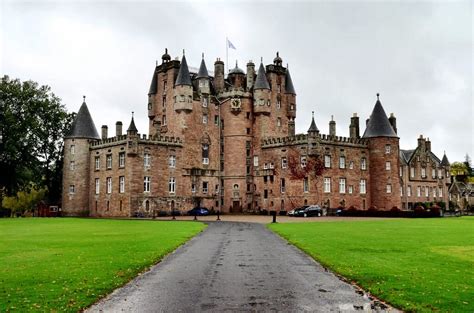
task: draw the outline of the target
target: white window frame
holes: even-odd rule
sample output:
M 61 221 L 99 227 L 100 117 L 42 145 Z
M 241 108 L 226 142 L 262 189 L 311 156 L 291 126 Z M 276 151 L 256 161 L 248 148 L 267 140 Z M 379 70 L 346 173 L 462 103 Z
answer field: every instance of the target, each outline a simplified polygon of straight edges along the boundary
M 388 171 L 392 170 L 391 169 L 391 162 L 390 161 L 386 161 L 386 164 L 385 169 Z
M 171 168 L 175 168 L 176 166 L 176 156 L 174 155 L 170 155 L 169 158 L 169 167 Z
M 429 187 L 427 186 L 425 186 L 425 197 L 429 197 Z
M 196 192 L 196 184 L 194 183 L 192 183 L 191 187 L 191 191 L 194 195 Z
M 111 194 L 112 192 L 112 177 L 107 177 L 106 180 L 106 190 L 107 194 Z
M 70 161 L 70 170 L 73 171 L 75 170 L 75 161 Z
M 416 173 L 415 170 L 415 168 L 414 167 L 410 167 L 410 178 L 414 178 Z
M 120 152 L 119 155 L 119 168 L 121 168 L 125 167 L 125 154 L 124 152 Z
M 390 154 L 391 152 L 391 145 L 389 144 L 388 143 L 385 147 L 385 154 Z
M 286 183 L 284 178 L 281 178 L 280 181 L 280 191 L 281 193 L 285 193 L 286 187 Z
M 69 194 L 75 194 L 75 186 L 74 184 L 70 184 L 69 187 Z
M 417 186 L 417 197 L 421 197 L 421 186 Z
M 112 154 L 108 154 L 107 156 L 106 154 L 106 169 L 112 169 Z
M 95 193 L 97 196 L 100 192 L 100 180 L 99 178 L 95 178 Z
M 125 191 L 125 177 L 123 176 L 119 176 L 119 193 L 124 193 Z
M 301 156 L 300 161 L 301 167 L 304 168 L 307 166 L 307 160 L 306 156 Z
M 346 179 L 344 178 L 340 178 L 339 181 L 339 193 L 341 194 L 345 194 L 346 192 Z
M 308 193 L 309 191 L 309 179 L 308 177 L 304 177 L 303 182 L 303 191 L 304 193 Z
M 150 153 L 145 153 L 144 156 L 144 166 L 145 168 L 149 168 L 151 165 L 151 157 Z
M 326 155 L 324 156 L 325 168 L 331 168 L 331 157 L 330 155 Z
M 411 197 L 411 186 L 409 186 L 411 185 L 407 186 L 407 197 Z
M 151 177 L 149 176 L 145 176 L 144 179 L 144 192 L 150 192 L 151 188 Z
M 442 169 L 438 169 L 438 178 L 442 178 Z
M 386 187 L 386 193 L 392 193 L 392 185 L 391 184 L 387 184 Z
M 435 179 L 436 177 L 436 170 L 434 167 L 432 170 L 432 178 Z
M 73 155 L 75 154 L 75 145 L 70 145 L 70 154 Z
M 361 170 L 367 170 L 367 160 L 364 156 L 362 159 L 361 157 Z
M 287 167 L 287 159 L 286 157 L 282 157 L 281 160 L 281 165 L 282 169 L 286 169 Z
M 354 162 L 352 161 L 350 161 L 349 165 L 349 169 L 353 169 L 354 165 Z
M 254 156 L 253 160 L 254 166 L 255 167 L 257 167 L 259 163 L 258 160 L 259 162 L 258 156 Z
M 340 156 L 339 161 L 339 168 L 341 169 L 345 169 L 345 156 Z
M 443 196 L 443 188 L 438 186 L 438 195 L 441 199 Z
M 361 179 L 360 182 L 360 187 L 359 185 L 360 193 L 361 194 L 366 194 L 367 192 L 367 184 L 366 179 Z
M 421 176 L 422 178 L 426 178 L 427 177 L 426 174 L 426 168 L 425 167 L 421 167 Z
M 350 185 L 348 187 L 348 192 L 349 194 L 353 194 L 353 187 L 354 186 Z
M 208 122 L 208 115 L 207 114 L 203 114 L 202 119 L 203 124 L 207 124 Z
M 174 177 L 170 177 L 169 180 L 169 193 L 171 194 L 175 194 L 176 190 L 176 179 Z
M 281 119 L 279 116 L 277 119 L 277 126 L 280 127 L 281 127 Z
M 100 156 L 96 156 L 95 159 L 95 170 L 100 170 Z
M 329 177 L 325 177 L 324 180 L 324 193 L 330 193 L 331 191 L 331 178 Z
M 202 184 L 202 192 L 203 194 L 207 194 L 208 192 L 209 186 L 209 182 L 205 181 L 203 181 Z

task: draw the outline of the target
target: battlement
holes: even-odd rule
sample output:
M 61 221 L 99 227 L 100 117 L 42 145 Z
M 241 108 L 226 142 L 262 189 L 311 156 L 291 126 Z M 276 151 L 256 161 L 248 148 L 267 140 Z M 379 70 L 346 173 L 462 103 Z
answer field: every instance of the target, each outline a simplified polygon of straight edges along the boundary
M 338 136 L 333 136 L 326 134 L 321 134 L 320 136 L 322 144 L 335 144 L 345 146 L 354 146 L 367 147 L 367 139 Z
M 263 148 L 281 147 L 289 145 L 300 145 L 308 143 L 308 134 L 297 134 L 294 136 L 280 137 L 264 138 L 261 143 Z M 355 138 L 339 136 L 331 136 L 326 134 L 322 134 L 318 136 L 318 139 L 323 144 L 334 145 L 347 146 L 360 147 L 367 148 L 367 139 L 359 138 Z
M 163 136 L 148 136 L 144 134 L 138 137 L 138 143 L 141 144 L 169 145 L 174 146 L 182 146 L 182 141 L 179 137 Z M 96 149 L 113 146 L 117 145 L 124 144 L 128 139 L 127 135 L 122 135 L 118 136 L 112 137 L 105 139 L 92 141 L 90 144 L 90 149 Z

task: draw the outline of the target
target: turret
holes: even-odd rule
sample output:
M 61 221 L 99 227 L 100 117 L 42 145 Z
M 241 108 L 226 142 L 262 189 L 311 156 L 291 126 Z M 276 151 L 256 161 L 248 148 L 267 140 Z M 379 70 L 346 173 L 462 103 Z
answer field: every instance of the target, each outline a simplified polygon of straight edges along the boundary
M 320 138 L 319 135 L 319 130 L 316 125 L 314 118 L 314 111 L 312 111 L 312 120 L 309 128 L 307 132 L 308 134 L 308 152 L 310 155 L 314 155 L 318 154 Z
M 89 178 L 90 168 L 89 145 L 91 141 L 99 140 L 100 138 L 88 109 L 84 96 L 83 102 L 72 124 L 70 131 L 64 139 L 64 154 L 63 177 L 62 205 L 64 214 L 70 216 L 76 216 L 89 210 Z
M 132 118 L 129 126 L 127 130 L 127 154 L 130 155 L 136 155 L 138 152 L 138 140 L 139 138 L 138 131 L 135 125 L 134 120 L 134 112 L 132 112 Z
M 331 116 L 331 121 L 329 123 L 329 134 L 331 137 L 335 137 L 336 135 L 336 122 L 334 120 L 332 114 Z
M 262 61 L 257 74 L 256 80 L 254 86 L 254 113 L 258 114 L 261 113 L 266 114 L 270 114 L 271 110 L 270 91 L 270 86 L 266 76 L 265 70 Z
M 206 65 L 204 59 L 204 54 L 202 54 L 202 59 L 198 73 L 196 78 L 198 79 L 199 91 L 202 94 L 210 94 L 210 81 L 209 76 Z
M 175 84 L 174 93 L 174 107 L 175 111 L 179 112 L 183 110 L 186 111 L 192 111 L 193 90 L 191 80 L 187 63 L 183 49 L 183 55 L 182 59 L 176 80 Z
M 250 60 L 247 64 L 247 71 L 246 76 L 247 74 L 247 80 L 246 84 L 247 90 L 250 90 L 253 86 L 255 78 L 255 64 L 251 61 Z
M 224 83 L 224 75 L 225 77 L 224 70 L 224 62 L 219 59 L 218 57 L 214 64 L 214 83 L 215 91 L 219 93 L 223 91 L 225 86 Z
M 238 67 L 238 63 L 236 60 L 236 63 L 235 68 L 229 71 L 228 78 L 230 82 L 233 86 L 235 88 L 244 88 L 245 83 L 246 79 L 244 71 Z
M 349 128 L 350 138 L 358 138 L 360 137 L 359 130 L 359 118 L 357 115 L 357 113 L 354 113 L 350 120 L 350 124 Z
M 389 210 L 393 207 L 401 208 L 400 187 L 399 175 L 398 171 L 399 167 L 399 140 L 388 119 L 377 94 L 377 100 L 368 122 L 363 137 L 368 140 L 369 158 L 369 169 L 371 194 L 371 205 L 381 209 Z
M 390 124 L 392 127 L 395 133 L 397 133 L 396 118 L 394 114 L 395 113 L 391 113 L 389 119 Z

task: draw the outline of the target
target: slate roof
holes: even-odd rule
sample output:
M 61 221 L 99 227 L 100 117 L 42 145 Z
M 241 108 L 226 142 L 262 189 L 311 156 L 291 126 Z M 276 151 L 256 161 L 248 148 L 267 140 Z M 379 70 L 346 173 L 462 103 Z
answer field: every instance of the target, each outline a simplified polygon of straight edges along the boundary
M 85 101 L 84 101 L 81 106 L 71 126 L 71 128 L 66 138 L 79 138 L 96 139 L 100 139 L 100 138 Z
M 261 89 L 270 89 L 270 87 L 266 76 L 265 71 L 263 64 L 264 63 L 261 63 L 258 71 L 254 87 L 254 90 Z
M 417 147 L 416 149 L 404 150 L 400 149 L 400 157 L 406 164 L 410 164 L 409 163 L 415 154 L 415 153 L 418 149 Z M 441 160 L 431 151 L 429 153 L 431 158 L 437 162 L 439 164 L 443 165 Z
M 243 70 L 238 67 L 238 64 L 236 60 L 236 63 L 235 68 L 231 69 L 229 72 L 229 74 L 245 74 Z
M 444 154 L 441 162 L 441 165 L 445 166 L 449 166 L 450 164 L 446 155 L 447 154 Z
M 191 86 L 192 85 L 189 71 L 186 59 L 184 55 L 183 56 L 175 84 L 176 86 L 181 85 L 187 85 Z
M 148 94 L 150 95 L 152 94 L 156 94 L 157 92 L 157 76 L 156 69 L 153 73 L 153 75 L 151 83 Z
M 201 62 L 199 70 L 196 78 L 209 78 L 209 76 L 206 65 L 205 64 L 204 57 Z
M 285 93 L 289 94 L 293 94 L 296 95 L 296 93 L 294 87 L 289 70 L 290 69 L 287 69 L 285 77 Z
M 310 126 L 309 130 L 308 128 L 308 133 L 311 132 L 319 132 L 319 131 L 316 125 L 314 118 L 314 114 L 313 112 L 312 120 Z
M 135 123 L 134 122 L 134 117 L 132 116 L 131 122 L 127 130 L 127 132 L 138 132 L 138 128 L 137 130 Z
M 364 138 L 381 137 L 397 137 L 397 135 L 393 129 L 389 121 L 380 101 L 378 98 L 380 94 L 377 94 L 377 101 L 375 105 L 371 115 L 365 131 L 362 137 Z

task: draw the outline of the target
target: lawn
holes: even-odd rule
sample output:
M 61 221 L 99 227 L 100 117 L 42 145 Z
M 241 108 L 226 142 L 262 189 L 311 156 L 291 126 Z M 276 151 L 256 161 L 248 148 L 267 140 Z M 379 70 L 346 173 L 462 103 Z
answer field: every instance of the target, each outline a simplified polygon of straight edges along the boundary
M 320 223 L 270 224 L 270 228 L 304 251 L 325 266 L 355 282 L 373 294 L 397 307 L 407 311 L 474 312 L 474 217 L 469 217 L 456 218 L 408 219 L 396 219 L 361 221 L 347 221 Z
M 160 221 L 148 221 L 60 218 L 0 219 L 0 312 L 11 311 L 69 311 L 74 312 L 88 306 L 160 260 L 190 238 L 205 228 L 204 224 L 192 222 Z

